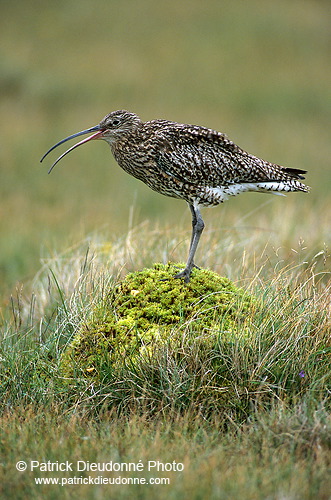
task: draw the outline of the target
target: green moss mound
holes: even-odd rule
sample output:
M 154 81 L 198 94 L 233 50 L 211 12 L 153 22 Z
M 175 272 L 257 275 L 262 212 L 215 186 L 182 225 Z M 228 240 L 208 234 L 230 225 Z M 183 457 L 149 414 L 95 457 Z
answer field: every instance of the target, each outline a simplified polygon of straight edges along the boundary
M 155 347 L 171 342 L 179 342 L 185 333 L 189 331 L 191 338 L 202 337 L 206 345 L 211 348 L 219 337 L 229 340 L 239 333 L 245 333 L 248 320 L 252 315 L 256 302 L 247 292 L 237 287 L 229 280 L 209 270 L 194 269 L 189 284 L 173 278 L 180 266 L 155 264 L 153 268 L 148 268 L 129 274 L 110 291 L 108 297 L 96 306 L 89 319 L 82 324 L 63 356 L 62 368 L 66 376 L 72 376 L 77 369 L 87 375 L 97 376 L 105 365 L 112 370 L 124 362 L 137 363 L 143 358 L 151 355 Z

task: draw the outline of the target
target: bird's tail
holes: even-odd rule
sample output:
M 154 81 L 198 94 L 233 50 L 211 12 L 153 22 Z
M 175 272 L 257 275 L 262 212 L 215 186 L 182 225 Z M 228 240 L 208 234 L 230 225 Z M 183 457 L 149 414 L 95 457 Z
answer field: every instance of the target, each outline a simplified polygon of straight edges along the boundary
M 283 180 L 267 181 L 254 183 L 257 191 L 264 192 L 270 192 L 276 194 L 282 194 L 282 192 L 291 192 L 296 191 L 309 192 L 310 187 L 298 181 L 298 180 L 293 179 L 291 180 Z
M 278 183 L 278 189 L 275 191 L 296 191 L 309 192 L 310 187 L 299 181 L 305 179 L 306 170 L 299 169 L 288 167 L 280 167 L 281 173 L 281 178 L 275 179 L 277 185 Z M 273 183 L 273 179 L 270 181 Z
M 256 185 L 259 191 L 268 192 L 273 192 L 276 194 L 279 192 L 292 192 L 294 191 L 309 192 L 310 188 L 300 181 L 305 178 L 306 170 L 282 166 L 265 162 L 267 167 L 265 170 L 266 171 L 266 175 L 264 179 L 256 182 Z

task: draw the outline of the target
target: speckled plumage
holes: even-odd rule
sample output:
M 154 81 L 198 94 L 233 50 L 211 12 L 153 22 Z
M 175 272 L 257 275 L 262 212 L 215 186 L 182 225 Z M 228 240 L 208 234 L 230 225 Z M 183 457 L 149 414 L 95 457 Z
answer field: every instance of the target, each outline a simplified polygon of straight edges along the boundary
M 152 189 L 163 195 L 184 199 L 189 204 L 192 214 L 193 231 L 191 240 L 189 257 L 185 270 L 175 276 L 188 281 L 194 264 L 194 256 L 204 224 L 198 207 L 217 205 L 230 197 L 246 191 L 269 192 L 277 194 L 288 191 L 301 191 L 306 192 L 310 189 L 300 182 L 305 171 L 281 166 L 266 161 L 247 153 L 230 140 L 225 134 L 203 127 L 178 123 L 165 120 L 154 120 L 143 123 L 136 114 L 123 110 L 111 112 L 96 126 L 68 137 L 51 148 L 43 158 L 56 147 L 69 139 L 91 132 L 97 132 L 75 145 L 58 158 L 51 168 L 64 156 L 74 148 L 92 139 L 102 139 L 107 141 L 118 164 L 131 175 L 142 181 Z

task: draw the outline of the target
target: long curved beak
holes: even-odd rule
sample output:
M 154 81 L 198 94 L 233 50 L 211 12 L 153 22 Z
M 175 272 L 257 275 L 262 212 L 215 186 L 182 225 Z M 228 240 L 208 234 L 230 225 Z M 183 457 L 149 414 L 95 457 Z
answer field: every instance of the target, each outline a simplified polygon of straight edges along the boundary
M 79 146 L 91 140 L 98 139 L 102 137 L 103 131 L 98 124 L 95 126 L 90 128 L 74 134 L 69 136 L 64 139 L 60 141 L 49 149 L 43 156 L 40 161 L 41 163 L 47 155 L 56 148 L 62 144 L 76 137 L 87 134 L 93 132 L 97 132 L 92 135 L 82 140 L 73 146 L 71 147 L 60 156 L 56 160 L 52 165 L 48 172 L 50 173 L 58 162 L 65 156 L 70 152 Z

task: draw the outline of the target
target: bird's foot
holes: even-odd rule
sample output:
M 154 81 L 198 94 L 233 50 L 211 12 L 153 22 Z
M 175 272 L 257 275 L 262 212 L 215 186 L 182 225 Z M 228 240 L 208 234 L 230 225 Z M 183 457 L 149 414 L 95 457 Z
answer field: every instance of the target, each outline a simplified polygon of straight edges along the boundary
M 178 273 L 174 276 L 174 278 L 179 279 L 183 279 L 184 282 L 187 283 L 190 281 L 191 273 L 193 268 L 200 269 L 199 267 L 194 264 L 191 266 L 187 267 L 186 266 L 184 270 Z
M 174 274 L 174 278 L 179 279 L 183 279 L 184 282 L 187 283 L 190 281 L 191 270 L 185 268 L 184 270 L 180 272 L 175 275 Z
M 200 267 L 199 267 L 194 264 L 192 266 L 188 267 L 187 267 L 182 271 L 176 274 L 173 278 L 180 279 L 184 279 L 182 280 L 186 283 L 188 283 L 190 280 L 191 273 L 193 268 L 199 269 L 200 271 Z M 167 281 L 172 278 L 162 278 L 158 281 Z M 178 269 L 178 267 L 176 266 L 174 267 Z

